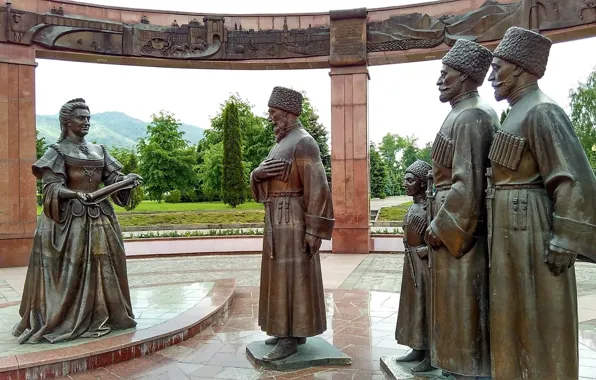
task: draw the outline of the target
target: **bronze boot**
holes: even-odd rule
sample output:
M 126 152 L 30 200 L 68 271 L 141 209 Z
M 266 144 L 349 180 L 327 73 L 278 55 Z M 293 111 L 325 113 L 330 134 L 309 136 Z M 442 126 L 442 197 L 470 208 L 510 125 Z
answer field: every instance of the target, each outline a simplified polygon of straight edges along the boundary
M 287 338 L 279 338 L 278 342 L 271 352 L 264 356 L 262 360 L 266 362 L 274 361 L 284 359 L 296 353 L 297 353 L 297 339 L 292 337 Z
M 265 344 L 268 345 L 277 345 L 280 339 L 279 337 L 273 337 L 265 340 Z M 297 344 L 301 345 L 306 343 L 306 337 L 299 337 L 297 338 Z
M 397 358 L 396 361 L 399 362 L 405 362 L 418 361 L 423 360 L 425 356 L 425 351 L 423 350 L 419 350 L 413 349 L 405 355 Z
M 417 373 L 433 371 L 435 368 L 431 365 L 430 356 L 430 352 L 426 350 L 425 355 L 425 356 L 421 363 L 412 368 L 411 371 L 413 373 Z

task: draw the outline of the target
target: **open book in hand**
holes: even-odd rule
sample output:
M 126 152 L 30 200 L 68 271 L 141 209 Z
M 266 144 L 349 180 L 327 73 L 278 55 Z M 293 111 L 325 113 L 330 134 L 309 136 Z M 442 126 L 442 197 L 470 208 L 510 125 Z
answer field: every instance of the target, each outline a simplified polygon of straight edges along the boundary
M 129 177 L 123 180 L 104 187 L 97 190 L 88 194 L 90 195 L 89 202 L 92 203 L 97 203 L 117 192 L 123 190 L 128 189 L 132 189 L 135 185 L 137 178 Z

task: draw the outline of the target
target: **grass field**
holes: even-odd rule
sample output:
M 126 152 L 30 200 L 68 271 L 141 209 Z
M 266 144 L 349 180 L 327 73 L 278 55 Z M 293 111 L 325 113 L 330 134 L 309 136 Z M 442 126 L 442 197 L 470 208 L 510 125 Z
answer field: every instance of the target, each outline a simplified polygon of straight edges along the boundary
M 177 212 L 143 213 L 132 214 L 118 213 L 118 220 L 121 226 L 131 227 L 132 226 L 155 226 L 178 225 L 209 224 L 255 223 L 262 223 L 264 220 L 265 211 L 249 210 L 242 211 L 207 211 L 203 212 L 199 211 Z
M 143 201 L 135 210 L 127 211 L 120 207 L 115 206 L 120 225 L 124 227 L 137 226 L 154 226 L 177 225 L 210 224 L 253 223 L 263 223 L 264 209 L 262 204 L 251 202 L 245 203 L 234 208 L 219 202 L 181 203 L 159 203 L 152 201 Z M 382 208 L 378 221 L 403 221 L 408 208 L 413 202 L 409 202 L 402 205 Z M 37 210 L 39 216 L 43 210 L 38 205 Z
M 263 205 L 255 202 L 248 202 L 233 208 L 221 202 L 208 202 L 186 203 L 167 203 L 163 202 L 159 203 L 154 201 L 142 201 L 134 210 L 128 211 L 121 207 L 113 205 L 117 213 L 128 213 L 149 212 L 154 213 L 161 212 L 184 211 L 228 211 L 251 210 L 263 210 Z M 41 214 L 43 208 L 37 205 L 37 215 Z
M 220 202 L 178 203 L 159 203 L 152 201 L 144 201 L 132 211 L 127 211 L 123 208 L 114 205 L 121 226 L 127 226 L 177 225 L 196 224 L 219 224 L 242 223 L 262 223 L 264 216 L 264 209 L 262 204 L 251 202 L 246 203 L 233 208 Z M 38 206 L 37 210 L 38 216 L 42 211 L 42 207 Z
M 380 210 L 380 214 L 377 220 L 380 221 L 403 221 L 405 216 L 408 209 L 412 204 L 412 202 L 408 202 L 397 206 L 385 207 Z

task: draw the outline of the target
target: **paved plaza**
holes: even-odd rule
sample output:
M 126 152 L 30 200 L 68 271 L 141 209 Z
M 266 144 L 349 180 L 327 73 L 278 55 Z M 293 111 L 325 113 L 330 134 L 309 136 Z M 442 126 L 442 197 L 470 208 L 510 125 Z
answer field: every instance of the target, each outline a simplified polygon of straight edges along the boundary
M 127 261 L 130 284 L 132 288 L 165 284 L 164 293 L 177 284 L 182 287 L 198 282 L 207 283 L 215 280 L 235 277 L 236 287 L 227 318 L 222 318 L 196 336 L 179 344 L 140 358 L 84 373 L 70 375 L 72 379 L 191 379 L 195 380 L 216 379 L 262 379 L 277 380 L 294 379 L 349 380 L 386 379 L 380 367 L 380 357 L 404 354 L 408 348 L 395 343 L 394 335 L 403 265 L 403 254 L 338 255 L 326 254 L 321 256 L 326 294 L 328 329 L 322 337 L 353 358 L 352 365 L 345 367 L 321 367 L 291 372 L 277 372 L 254 366 L 246 357 L 245 350 L 247 343 L 266 338 L 257 325 L 258 293 L 261 255 L 250 255 L 132 259 Z M 576 270 L 579 303 L 580 335 L 580 380 L 596 379 L 596 265 L 577 263 Z M 0 308 L 4 322 L 14 322 L 17 310 L 26 270 L 21 268 L 0 269 Z M 402 379 L 427 379 L 408 375 Z M 156 316 L 142 313 L 138 316 L 152 318 Z M 12 347 L 17 350 L 26 348 Z

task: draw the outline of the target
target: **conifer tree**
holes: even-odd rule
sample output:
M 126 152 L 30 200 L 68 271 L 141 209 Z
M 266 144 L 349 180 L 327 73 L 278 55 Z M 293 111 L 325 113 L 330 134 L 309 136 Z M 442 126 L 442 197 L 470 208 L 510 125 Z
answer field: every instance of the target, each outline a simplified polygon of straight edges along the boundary
M 246 183 L 242 159 L 242 145 L 239 121 L 238 113 L 238 109 L 235 102 L 229 102 L 224 111 L 223 118 L 223 159 L 222 182 L 221 198 L 224 203 L 234 207 L 245 202 L 246 190 Z

